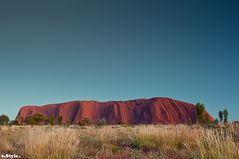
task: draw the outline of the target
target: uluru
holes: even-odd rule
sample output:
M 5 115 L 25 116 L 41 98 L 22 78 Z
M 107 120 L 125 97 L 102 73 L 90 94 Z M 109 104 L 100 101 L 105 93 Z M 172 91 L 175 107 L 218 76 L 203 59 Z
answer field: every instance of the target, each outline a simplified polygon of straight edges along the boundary
M 19 123 L 23 123 L 25 118 L 33 115 L 37 113 L 43 114 L 44 116 L 51 117 L 51 116 L 55 118 L 56 121 L 59 116 L 62 116 L 63 123 L 68 122 L 75 124 L 84 119 L 88 118 L 91 123 L 94 124 L 100 119 L 104 118 L 108 124 L 115 124 L 120 121 L 126 124 L 180 124 L 195 123 L 197 119 L 196 110 L 196 106 L 192 104 L 168 98 L 155 97 L 150 99 L 139 99 L 124 101 L 111 101 L 107 102 L 89 101 L 74 101 L 56 104 L 52 104 L 41 106 L 23 106 L 20 110 L 16 118 Z M 214 120 L 212 116 L 207 112 L 205 112 L 205 116 L 206 120 L 213 122 Z

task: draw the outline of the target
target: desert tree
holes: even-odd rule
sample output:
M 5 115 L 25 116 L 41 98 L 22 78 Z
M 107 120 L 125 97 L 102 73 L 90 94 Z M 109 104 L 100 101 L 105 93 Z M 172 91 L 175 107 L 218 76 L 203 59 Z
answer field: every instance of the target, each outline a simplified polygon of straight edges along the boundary
M 50 116 L 49 122 L 52 127 L 54 124 L 54 117 L 52 116 Z
M 222 123 L 223 119 L 223 112 L 220 110 L 218 113 L 219 118 L 221 123 Z
M 224 123 L 227 123 L 228 121 L 228 113 L 227 109 L 224 109 L 223 111 Z
M 4 114 L 0 115 L 0 125 L 3 125 L 9 123 L 10 120 L 8 116 Z
M 58 125 L 62 125 L 62 116 L 58 116 Z
M 204 104 L 200 103 L 197 103 L 196 106 L 197 118 L 197 122 L 201 124 L 205 123 L 205 108 Z

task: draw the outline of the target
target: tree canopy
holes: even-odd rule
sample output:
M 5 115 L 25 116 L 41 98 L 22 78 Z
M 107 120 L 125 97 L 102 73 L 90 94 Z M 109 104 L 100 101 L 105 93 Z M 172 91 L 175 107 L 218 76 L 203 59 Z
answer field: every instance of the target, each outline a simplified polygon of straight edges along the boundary
M 7 124 L 10 120 L 8 116 L 4 114 L 0 115 L 0 125 L 2 125 Z
M 200 103 L 198 103 L 196 104 L 197 118 L 197 122 L 203 124 L 201 123 L 205 123 L 205 108 L 204 104 Z

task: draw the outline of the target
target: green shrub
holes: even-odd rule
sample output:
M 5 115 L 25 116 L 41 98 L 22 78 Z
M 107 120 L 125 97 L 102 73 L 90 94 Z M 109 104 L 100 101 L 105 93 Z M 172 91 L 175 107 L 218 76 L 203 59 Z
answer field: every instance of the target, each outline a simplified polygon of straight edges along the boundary
M 31 116 L 31 118 L 35 121 L 35 125 L 36 123 L 37 125 L 41 123 L 44 123 L 45 124 L 46 117 L 42 114 L 41 113 L 37 113 Z
M 54 118 L 55 117 L 51 116 L 49 121 L 51 126 L 55 125 L 54 124 Z
M 214 125 L 215 123 L 217 125 L 219 122 L 220 121 L 216 118 L 214 121 Z
M 87 118 L 85 118 L 77 123 L 79 124 L 77 125 L 82 126 L 86 126 L 90 125 L 90 120 Z
M 10 121 L 9 125 L 11 126 L 12 125 L 19 125 L 19 122 L 17 120 L 14 120 Z
M 58 125 L 62 125 L 62 116 L 59 116 L 57 122 L 58 120 Z
M 30 117 L 26 117 L 26 122 L 30 125 L 32 126 L 36 124 L 36 122 Z
M 4 114 L 3 113 L 0 117 L 0 125 L 3 125 L 9 123 L 10 120 L 8 116 Z

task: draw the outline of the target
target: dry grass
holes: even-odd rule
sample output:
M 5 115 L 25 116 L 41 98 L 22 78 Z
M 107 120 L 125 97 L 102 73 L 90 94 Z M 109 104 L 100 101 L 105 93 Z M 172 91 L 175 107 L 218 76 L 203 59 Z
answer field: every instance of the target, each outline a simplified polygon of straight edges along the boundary
M 36 129 L 35 131 L 31 131 L 27 134 L 28 135 L 23 137 L 23 141 L 22 142 L 24 146 L 24 155 L 29 158 L 46 159 L 53 159 L 51 158 L 58 159 L 62 159 L 70 157 L 71 158 L 75 157 L 77 154 L 79 142 L 79 140 L 77 137 L 76 131 L 69 129 L 60 128 L 58 129 L 48 129 L 44 130 L 40 129 Z
M 76 159 L 80 158 L 87 159 L 93 158 L 102 159 L 129 159 L 164 158 L 173 159 L 196 158 L 235 159 L 239 159 L 239 127 L 235 125 L 233 127 L 232 125 L 225 129 L 215 128 L 217 129 L 208 129 L 197 126 L 189 126 L 181 125 L 175 126 L 149 125 L 147 126 L 105 126 L 101 128 L 89 127 L 76 127 L 70 128 L 58 127 L 36 126 L 32 127 L 24 126 L 1 127 L 0 134 L 0 153 L 18 154 L 27 159 Z

